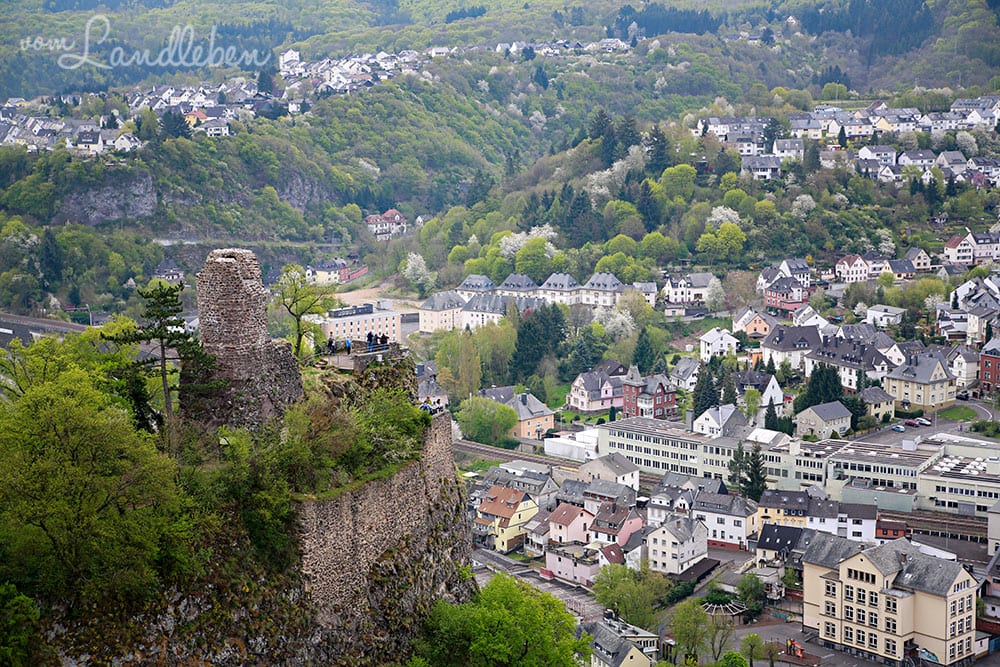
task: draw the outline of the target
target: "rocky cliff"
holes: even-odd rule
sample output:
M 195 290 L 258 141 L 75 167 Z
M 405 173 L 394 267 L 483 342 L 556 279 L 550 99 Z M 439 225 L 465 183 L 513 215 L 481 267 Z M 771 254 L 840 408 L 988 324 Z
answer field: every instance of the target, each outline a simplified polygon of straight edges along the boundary
M 436 600 L 466 601 L 476 586 L 468 571 L 471 542 L 463 486 L 453 465 L 449 419 L 440 415 L 429 430 L 421 457 L 388 476 L 345 491 L 333 498 L 300 503 L 301 568 L 278 575 L 240 568 L 239 563 L 248 545 L 234 534 L 232 542 L 215 546 L 213 559 L 243 573 L 236 579 L 207 578 L 187 592 L 169 591 L 139 614 L 124 619 L 113 614 L 59 620 L 51 624 L 45 636 L 55 651 L 51 663 L 66 665 L 314 665 L 373 666 L 405 660 L 408 645 Z

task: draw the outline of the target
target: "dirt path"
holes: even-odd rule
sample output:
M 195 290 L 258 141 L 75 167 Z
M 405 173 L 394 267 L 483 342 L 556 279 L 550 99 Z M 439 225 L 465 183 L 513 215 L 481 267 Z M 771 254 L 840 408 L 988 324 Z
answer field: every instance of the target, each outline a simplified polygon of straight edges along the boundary
M 392 300 L 393 309 L 400 312 L 417 312 L 423 300 L 403 298 L 389 294 L 387 290 L 392 287 L 392 283 L 380 283 L 380 284 L 360 289 L 340 292 L 336 296 L 347 305 L 361 305 L 383 299 Z

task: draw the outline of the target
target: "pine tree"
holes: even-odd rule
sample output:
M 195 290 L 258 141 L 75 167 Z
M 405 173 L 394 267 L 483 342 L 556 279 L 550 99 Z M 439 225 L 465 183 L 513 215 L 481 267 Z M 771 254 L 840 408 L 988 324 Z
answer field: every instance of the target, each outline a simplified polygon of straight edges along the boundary
M 740 491 L 743 487 L 746 470 L 747 454 L 744 450 L 742 440 L 738 444 L 728 465 L 728 473 L 727 482 L 730 488 Z
M 777 431 L 779 426 L 778 419 L 773 399 L 770 399 L 768 405 L 765 415 L 764 424 L 764 428 L 770 430 Z
M 39 266 L 45 286 L 50 288 L 62 280 L 63 272 L 63 256 L 54 233 L 51 228 L 46 228 L 43 233 L 39 262 Z
M 735 384 L 732 372 L 727 370 L 724 375 L 722 389 L 721 404 L 726 405 L 736 405 L 737 401 L 737 396 Z
M 767 486 L 767 472 L 760 444 L 755 444 L 753 448 L 745 458 L 745 474 L 744 483 L 741 489 L 744 496 L 758 502 Z
M 770 375 L 774 376 L 776 373 L 776 367 L 774 361 L 774 357 L 770 356 L 765 367 L 766 372 Z
M 635 348 L 633 352 L 632 362 L 637 366 L 639 371 L 644 375 L 648 374 L 655 362 L 656 356 L 646 327 L 642 327 L 639 332 Z
M 847 148 L 847 140 L 845 128 L 842 126 L 838 133 L 838 143 L 841 148 Z
M 144 299 L 144 306 L 140 316 L 139 326 L 131 332 L 107 337 L 110 341 L 124 344 L 141 343 L 153 344 L 157 354 L 146 364 L 156 364 L 160 375 L 164 404 L 164 413 L 169 441 L 173 430 L 174 414 L 169 361 L 179 361 L 183 364 L 186 358 L 196 356 L 201 347 L 186 330 L 184 321 L 180 315 L 183 309 L 180 294 L 184 288 L 183 283 L 171 285 L 162 281 L 158 281 L 146 289 L 138 289 L 137 293 Z M 207 361 L 202 357 L 197 356 L 198 363 Z
M 702 363 L 699 369 L 698 378 L 692 395 L 694 417 L 696 418 L 710 408 L 719 405 L 719 400 L 718 392 L 714 384 L 714 380 L 710 369 L 708 365 Z

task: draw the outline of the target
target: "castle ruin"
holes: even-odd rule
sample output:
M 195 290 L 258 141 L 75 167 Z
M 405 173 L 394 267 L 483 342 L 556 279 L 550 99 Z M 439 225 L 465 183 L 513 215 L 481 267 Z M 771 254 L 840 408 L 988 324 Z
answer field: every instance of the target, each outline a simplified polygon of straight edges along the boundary
M 260 266 L 254 252 L 244 249 L 217 249 L 210 253 L 198 277 L 197 286 L 200 338 L 205 351 L 214 356 L 218 365 L 215 377 L 226 381 L 227 386 L 202 417 L 210 423 L 252 427 L 261 425 L 281 415 L 285 408 L 303 398 L 303 388 L 296 360 L 288 343 L 271 339 L 267 331 L 266 310 L 269 295 L 262 283 Z

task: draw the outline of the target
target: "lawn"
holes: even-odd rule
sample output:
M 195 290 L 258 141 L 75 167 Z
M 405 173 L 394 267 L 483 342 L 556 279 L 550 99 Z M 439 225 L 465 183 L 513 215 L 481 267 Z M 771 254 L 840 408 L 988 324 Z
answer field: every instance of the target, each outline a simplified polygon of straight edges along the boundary
M 548 390 L 547 395 L 547 406 L 555 411 L 560 408 L 566 403 L 566 397 L 571 389 L 571 385 L 567 383 L 558 385 Z
M 972 421 L 978 419 L 978 414 L 976 410 L 971 407 L 962 405 L 956 405 L 940 411 L 937 415 L 941 418 L 953 421 Z

